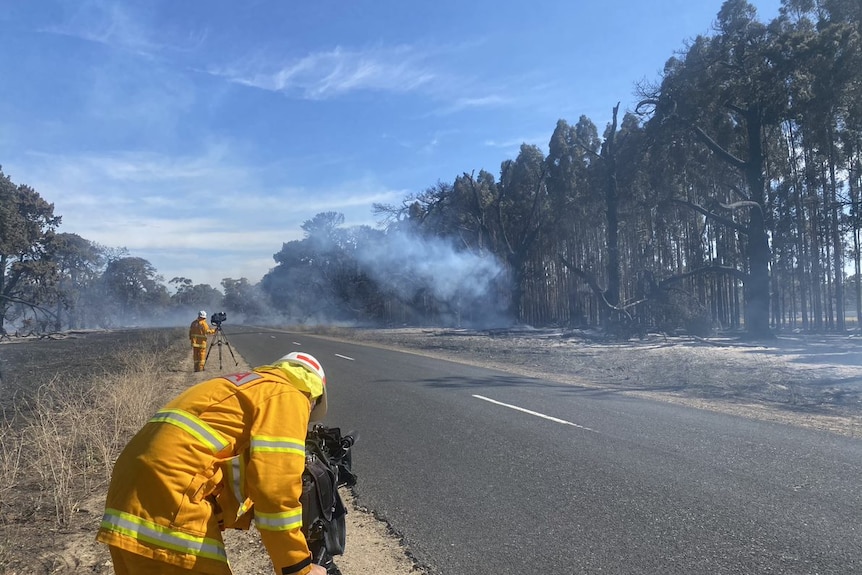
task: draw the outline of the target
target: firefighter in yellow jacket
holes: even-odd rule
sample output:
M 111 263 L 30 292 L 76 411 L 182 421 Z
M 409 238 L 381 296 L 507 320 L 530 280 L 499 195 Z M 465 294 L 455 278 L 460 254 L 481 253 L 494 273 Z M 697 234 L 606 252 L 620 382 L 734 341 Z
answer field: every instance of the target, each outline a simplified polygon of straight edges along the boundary
M 161 409 L 130 441 L 115 463 L 97 540 L 109 545 L 116 575 L 201 573 L 231 575 L 220 530 L 227 528 L 247 528 L 252 518 L 278 575 L 325 575 L 325 568 L 314 563 L 302 531 L 302 474 L 305 467 L 305 439 L 309 422 L 322 420 L 327 408 L 326 380 L 322 365 L 310 354 L 294 352 L 253 371 L 217 377 L 192 386 Z
M 211 329 L 206 319 L 207 315 L 205 310 L 198 313 L 198 317 L 191 324 L 189 330 L 189 336 L 191 343 L 193 354 L 194 372 L 204 371 L 206 359 L 207 343 L 207 336 L 215 333 L 215 329 Z

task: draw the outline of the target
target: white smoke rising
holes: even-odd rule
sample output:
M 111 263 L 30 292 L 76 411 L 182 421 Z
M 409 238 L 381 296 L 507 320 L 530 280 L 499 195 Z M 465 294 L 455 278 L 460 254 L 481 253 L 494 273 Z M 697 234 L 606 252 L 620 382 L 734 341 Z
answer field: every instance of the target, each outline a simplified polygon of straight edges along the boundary
M 490 297 L 495 283 L 502 276 L 503 268 L 494 256 L 488 252 L 480 253 L 464 250 L 456 250 L 451 241 L 435 237 L 423 237 L 403 232 L 397 232 L 386 235 L 383 241 L 364 246 L 356 257 L 373 278 L 382 285 L 396 290 L 407 300 L 419 290 L 426 290 L 428 294 L 441 301 L 451 303 L 468 300 L 482 300 Z

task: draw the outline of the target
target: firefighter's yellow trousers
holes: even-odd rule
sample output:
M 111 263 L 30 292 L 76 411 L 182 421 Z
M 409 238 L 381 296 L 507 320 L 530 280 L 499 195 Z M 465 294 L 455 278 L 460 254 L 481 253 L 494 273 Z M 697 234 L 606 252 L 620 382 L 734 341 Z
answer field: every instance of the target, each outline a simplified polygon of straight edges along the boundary
M 194 370 L 195 372 L 204 371 L 205 364 L 206 360 L 206 356 L 207 348 L 205 344 L 200 347 L 193 347 L 193 354 Z
M 109 546 L 111 556 L 115 575 L 197 575 L 202 574 L 205 572 L 186 569 L 151 558 L 136 554 L 113 546 Z

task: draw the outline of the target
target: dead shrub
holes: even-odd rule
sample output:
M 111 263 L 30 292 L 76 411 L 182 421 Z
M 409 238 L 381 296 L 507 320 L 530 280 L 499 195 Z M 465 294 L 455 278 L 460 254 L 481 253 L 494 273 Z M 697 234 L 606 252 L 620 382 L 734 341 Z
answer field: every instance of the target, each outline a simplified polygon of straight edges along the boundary
M 26 472 L 31 486 L 38 488 L 38 494 L 18 498 L 21 506 L 28 505 L 34 513 L 49 503 L 57 525 L 67 525 L 83 500 L 108 482 L 116 456 L 130 438 L 167 399 L 174 389 L 164 383 L 187 349 L 183 330 L 154 332 L 143 338 L 140 345 L 124 348 L 102 359 L 103 372 L 86 377 L 55 376 L 43 383 L 19 405 L 20 422 L 14 425 L 9 423 L 0 430 L 0 495 L 5 503 L 17 485 L 22 472 Z M 185 381 L 187 374 L 181 372 L 175 378 Z
M 16 431 L 10 422 L 4 421 L 0 429 L 0 510 L 5 503 L 9 493 L 16 487 L 23 463 L 23 442 L 20 432 Z

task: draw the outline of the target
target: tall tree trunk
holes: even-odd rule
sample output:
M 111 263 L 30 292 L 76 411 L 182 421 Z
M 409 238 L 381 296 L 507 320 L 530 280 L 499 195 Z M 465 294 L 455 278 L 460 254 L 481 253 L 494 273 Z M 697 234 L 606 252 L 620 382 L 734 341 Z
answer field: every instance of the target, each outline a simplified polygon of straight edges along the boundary
M 749 276 L 745 286 L 746 323 L 748 333 L 757 338 L 772 336 L 769 326 L 770 294 L 769 275 L 770 253 L 764 215 L 765 203 L 764 160 L 762 142 L 762 124 L 759 106 L 752 106 L 746 113 L 749 157 L 745 166 L 745 173 L 751 200 L 757 205 L 750 209 L 748 241 Z
M 830 177 L 829 191 L 830 207 L 830 212 L 832 223 L 832 235 L 834 266 L 834 290 L 835 298 L 836 330 L 843 333 L 846 329 L 846 324 L 844 294 L 844 272 L 843 243 L 841 237 L 841 229 L 840 208 L 837 196 L 837 180 L 835 167 L 836 157 L 833 137 L 829 139 L 830 143 L 830 159 L 829 163 Z
M 613 115 L 612 124 L 606 144 L 607 148 L 606 164 L 607 172 L 607 178 L 605 194 L 608 231 L 607 235 L 608 255 L 607 273 L 608 281 L 605 295 L 608 303 L 613 306 L 618 305 L 620 300 L 620 279 L 619 236 L 618 191 L 617 186 L 615 136 L 617 127 L 617 121 L 619 106 L 619 102 L 613 109 Z
M 862 162 L 856 160 L 856 176 L 853 175 L 854 170 L 851 166 L 850 173 L 851 175 L 848 181 L 851 203 L 850 211 L 852 226 L 853 250 L 853 256 L 855 280 L 855 288 L 856 318 L 857 330 L 862 326 L 862 280 L 862 247 L 860 243 L 860 212 L 860 188 L 857 184 L 857 179 L 862 179 L 859 174 L 862 172 Z

